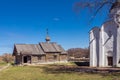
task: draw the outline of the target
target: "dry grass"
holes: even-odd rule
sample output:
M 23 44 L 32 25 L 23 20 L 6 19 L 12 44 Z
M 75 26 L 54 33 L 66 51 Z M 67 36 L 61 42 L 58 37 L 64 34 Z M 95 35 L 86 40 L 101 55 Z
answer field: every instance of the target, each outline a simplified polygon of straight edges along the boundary
M 12 66 L 5 70 L 1 72 L 0 73 L 0 80 L 120 80 L 120 74 L 109 74 L 109 73 L 105 75 L 101 74 L 95 74 L 89 73 L 79 72 L 71 71 L 64 69 L 64 71 L 59 69 L 62 67 L 60 66 L 65 66 L 63 65 L 44 65 L 42 66 Z M 67 67 L 70 65 L 65 65 Z
M 4 62 L 0 62 L 0 68 L 6 66 L 8 64 Z

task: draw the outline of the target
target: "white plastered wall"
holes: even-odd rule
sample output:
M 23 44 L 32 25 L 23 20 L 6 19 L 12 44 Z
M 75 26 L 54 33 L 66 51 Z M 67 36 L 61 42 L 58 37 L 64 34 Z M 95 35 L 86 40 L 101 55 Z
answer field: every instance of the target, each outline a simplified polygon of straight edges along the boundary
M 100 29 L 96 27 L 94 28 L 90 31 L 90 67 L 97 67 L 98 66 L 98 62 L 99 58 L 98 59 L 99 49 L 99 33 Z

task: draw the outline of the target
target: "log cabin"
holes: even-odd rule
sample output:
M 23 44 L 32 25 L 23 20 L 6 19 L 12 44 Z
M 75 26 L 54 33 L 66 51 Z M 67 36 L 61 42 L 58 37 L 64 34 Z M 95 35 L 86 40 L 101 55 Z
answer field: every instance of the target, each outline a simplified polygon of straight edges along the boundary
M 67 53 L 61 46 L 54 42 L 50 42 L 50 38 L 47 34 L 46 40 L 45 38 L 46 42 L 41 42 L 38 44 L 16 44 L 14 45 L 13 56 L 15 56 L 15 64 L 32 64 L 37 63 L 35 64 L 48 63 L 63 62 L 67 62 Z

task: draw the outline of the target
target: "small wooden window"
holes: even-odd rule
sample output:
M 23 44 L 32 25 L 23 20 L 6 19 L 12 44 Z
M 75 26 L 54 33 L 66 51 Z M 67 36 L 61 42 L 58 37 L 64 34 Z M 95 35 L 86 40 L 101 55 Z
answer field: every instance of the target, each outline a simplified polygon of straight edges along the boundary
M 41 60 L 42 59 L 41 56 L 38 56 L 38 60 Z

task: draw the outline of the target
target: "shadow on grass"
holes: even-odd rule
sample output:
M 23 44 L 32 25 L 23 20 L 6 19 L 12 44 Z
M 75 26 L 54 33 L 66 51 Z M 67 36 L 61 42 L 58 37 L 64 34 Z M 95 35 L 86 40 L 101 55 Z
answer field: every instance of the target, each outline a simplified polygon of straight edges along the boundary
M 42 68 L 44 72 L 45 73 L 56 74 L 67 73 L 71 74 L 72 73 L 85 74 L 83 73 L 92 74 L 98 74 L 104 76 L 102 77 L 107 76 L 120 76 L 120 67 L 119 69 L 105 68 L 100 69 L 102 68 L 98 69 L 100 68 L 93 68 L 81 66 L 70 66 L 66 65 L 68 66 L 64 65 L 50 65 L 48 66 L 43 66 Z

